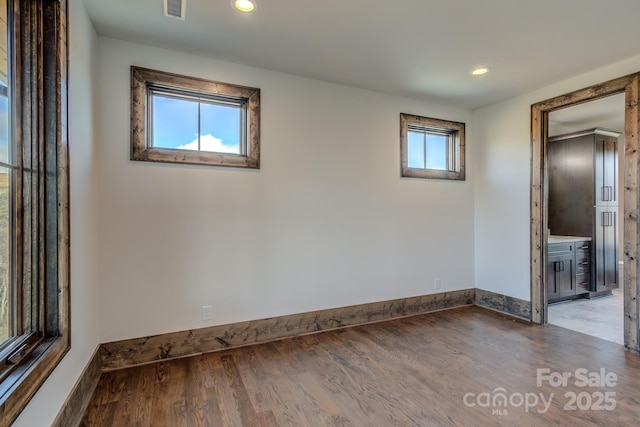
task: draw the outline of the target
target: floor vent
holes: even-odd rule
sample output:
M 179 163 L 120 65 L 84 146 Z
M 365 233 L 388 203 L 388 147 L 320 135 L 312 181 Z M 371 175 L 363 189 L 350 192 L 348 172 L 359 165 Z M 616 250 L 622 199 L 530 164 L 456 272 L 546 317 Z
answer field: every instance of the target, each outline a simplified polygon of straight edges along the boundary
M 177 18 L 175 19 L 185 20 L 186 6 L 186 0 L 163 0 L 164 4 L 164 15 L 168 17 Z

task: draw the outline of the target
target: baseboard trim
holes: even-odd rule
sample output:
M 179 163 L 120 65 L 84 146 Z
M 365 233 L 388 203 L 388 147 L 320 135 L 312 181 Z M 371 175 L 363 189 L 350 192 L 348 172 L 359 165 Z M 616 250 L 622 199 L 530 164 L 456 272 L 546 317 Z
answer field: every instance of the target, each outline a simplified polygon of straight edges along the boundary
M 81 422 L 102 372 L 116 370 L 223 350 L 342 328 L 395 319 L 458 307 L 474 305 L 529 321 L 531 317 L 530 302 L 480 289 L 461 290 L 336 308 L 190 330 L 100 344 L 95 350 L 54 421 L 52 427 L 78 426 Z
M 475 288 L 475 304 L 479 306 L 487 308 L 522 319 L 529 321 L 531 320 L 531 303 L 527 301 L 481 289 Z
M 74 427 L 80 425 L 101 374 L 102 362 L 99 356 L 99 345 L 90 359 L 64 403 L 53 423 L 51 427 Z
M 337 308 L 223 325 L 106 343 L 101 345 L 99 351 L 103 371 L 108 371 L 208 353 L 220 350 L 239 347 L 329 330 L 392 319 L 473 304 L 476 296 L 474 289 L 462 290 Z

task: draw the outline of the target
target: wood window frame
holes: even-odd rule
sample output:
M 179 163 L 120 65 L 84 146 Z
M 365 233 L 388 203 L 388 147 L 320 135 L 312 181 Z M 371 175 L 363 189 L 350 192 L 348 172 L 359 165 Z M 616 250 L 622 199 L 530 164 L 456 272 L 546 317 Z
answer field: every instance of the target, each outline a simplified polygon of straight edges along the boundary
M 465 123 L 413 115 L 404 113 L 400 113 L 400 140 L 401 162 L 401 176 L 406 177 L 430 179 L 465 180 Z M 435 133 L 445 133 L 448 137 L 448 143 L 449 157 L 447 170 L 440 170 L 424 168 L 412 168 L 408 166 L 408 138 L 409 128 L 413 126 L 424 129 L 426 131 L 432 130 Z
M 548 183 L 548 164 L 547 153 L 549 114 L 554 111 L 621 93 L 625 93 L 625 124 L 624 191 L 623 199 L 624 217 L 623 249 L 624 265 L 624 346 L 626 350 L 640 354 L 640 302 L 637 297 L 640 292 L 640 282 L 637 275 L 640 270 L 640 228 L 638 222 L 640 207 L 640 167 L 640 73 L 634 73 L 536 103 L 531 106 L 531 226 L 530 230 L 531 254 L 530 270 L 531 288 L 531 320 L 536 324 L 547 324 L 548 316 L 547 289 L 545 282 L 547 273 Z
M 70 348 L 69 251 L 69 197 L 67 115 L 68 73 L 67 38 L 67 0 L 13 0 L 13 13 L 8 18 L 13 29 L 11 42 L 14 80 L 13 133 L 19 146 L 15 193 L 17 202 L 16 227 L 16 253 L 15 278 L 18 291 L 22 291 L 28 283 L 37 297 L 35 320 L 28 335 L 22 334 L 27 346 L 17 348 L 12 357 L 15 362 L 8 369 L 6 364 L 0 384 L 0 426 L 8 426 L 15 420 Z
M 134 66 L 131 66 L 131 160 L 176 163 L 260 169 L 260 89 L 181 75 Z M 211 97 L 222 97 L 242 103 L 246 118 L 242 133 L 247 137 L 240 143 L 245 145 L 240 154 L 232 154 L 153 147 L 150 141 L 151 128 L 150 107 L 150 91 L 155 88 L 165 89 L 188 95 L 201 95 Z

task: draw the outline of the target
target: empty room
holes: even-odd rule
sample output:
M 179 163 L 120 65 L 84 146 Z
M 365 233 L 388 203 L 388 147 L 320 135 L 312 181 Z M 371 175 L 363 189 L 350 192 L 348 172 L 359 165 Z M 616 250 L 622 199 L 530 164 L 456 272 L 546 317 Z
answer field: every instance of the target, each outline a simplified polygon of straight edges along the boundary
M 260 0 L 0 0 L 0 426 L 445 426 L 636 425 L 640 390 L 639 256 L 640 50 L 637 27 L 640 8 L 638 0 L 540 0 L 536 2 L 445 0 L 350 1 Z

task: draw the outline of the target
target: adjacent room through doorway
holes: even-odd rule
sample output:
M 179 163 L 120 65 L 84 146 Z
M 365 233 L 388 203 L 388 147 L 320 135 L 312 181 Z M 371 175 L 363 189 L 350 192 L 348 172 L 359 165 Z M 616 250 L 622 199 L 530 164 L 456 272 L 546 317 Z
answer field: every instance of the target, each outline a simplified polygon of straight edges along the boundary
M 546 280 L 549 323 L 624 345 L 624 309 L 622 248 L 623 244 L 623 175 L 625 136 L 624 131 L 625 95 L 621 93 L 597 100 L 551 112 L 549 116 L 547 153 L 548 167 L 548 220 L 547 271 Z

